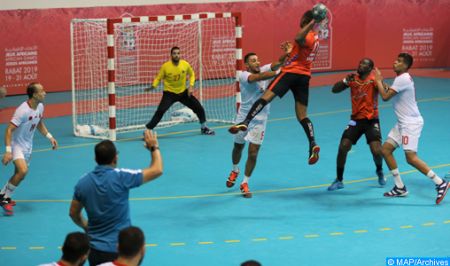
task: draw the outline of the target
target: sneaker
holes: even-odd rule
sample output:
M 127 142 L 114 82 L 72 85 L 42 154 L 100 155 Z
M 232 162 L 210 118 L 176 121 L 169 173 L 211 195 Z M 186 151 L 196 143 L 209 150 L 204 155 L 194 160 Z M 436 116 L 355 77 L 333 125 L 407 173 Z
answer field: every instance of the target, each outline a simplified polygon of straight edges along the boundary
M 16 206 L 16 202 L 9 197 L 8 198 L 4 198 L 4 194 L 0 194 L 0 201 L 5 201 L 13 206 Z
M 12 216 L 13 214 L 13 206 L 9 203 L 6 201 L 4 200 L 0 202 L 0 206 L 3 208 L 4 212 L 5 215 L 8 216 Z
M 243 183 L 240 185 L 240 189 L 243 197 L 247 198 L 251 198 L 252 197 L 252 193 L 250 192 L 248 187 L 248 183 Z
M 229 188 L 233 187 L 235 183 L 236 179 L 237 180 L 239 173 L 240 172 L 231 171 L 231 172 L 226 182 L 226 186 Z
M 436 203 L 437 204 L 439 204 L 444 198 L 448 191 L 450 187 L 450 182 L 446 181 L 443 181 L 443 183 L 439 185 L 436 185 L 437 194 Z
M 315 145 L 310 149 L 309 154 L 309 158 L 308 163 L 311 165 L 315 164 L 319 159 L 319 157 L 320 147 L 317 145 Z
M 215 135 L 215 132 L 209 128 L 208 127 L 205 127 L 201 128 L 201 134 L 204 135 Z
M 405 185 L 403 188 L 399 188 L 396 186 L 394 186 L 394 187 L 391 191 L 384 193 L 384 196 L 387 197 L 405 197 L 408 193 L 408 192 Z
M 386 185 L 386 178 L 384 176 L 383 170 L 381 169 L 379 170 L 377 170 L 376 173 L 378 177 L 378 182 L 380 186 L 382 186 Z
M 244 122 L 236 124 L 232 126 L 227 130 L 232 134 L 236 134 L 240 131 L 246 131 L 248 128 L 248 124 L 247 126 Z
M 329 186 L 327 190 L 330 191 L 334 191 L 339 189 L 343 189 L 344 187 L 344 186 L 343 182 L 338 180 L 339 179 L 335 179 L 330 186 Z

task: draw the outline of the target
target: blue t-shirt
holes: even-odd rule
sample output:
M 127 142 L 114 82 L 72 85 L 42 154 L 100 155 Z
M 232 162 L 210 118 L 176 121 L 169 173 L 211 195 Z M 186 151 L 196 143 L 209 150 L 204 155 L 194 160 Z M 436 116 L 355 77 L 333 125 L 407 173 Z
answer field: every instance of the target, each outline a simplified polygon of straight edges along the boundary
M 73 199 L 81 202 L 85 209 L 88 217 L 88 234 L 90 238 L 91 247 L 97 250 L 108 252 L 117 252 L 118 233 L 122 229 L 131 226 L 129 207 L 129 189 L 140 186 L 143 181 L 143 175 L 141 170 L 119 169 L 104 165 L 98 165 L 93 171 L 83 176 L 78 182 L 75 188 Z

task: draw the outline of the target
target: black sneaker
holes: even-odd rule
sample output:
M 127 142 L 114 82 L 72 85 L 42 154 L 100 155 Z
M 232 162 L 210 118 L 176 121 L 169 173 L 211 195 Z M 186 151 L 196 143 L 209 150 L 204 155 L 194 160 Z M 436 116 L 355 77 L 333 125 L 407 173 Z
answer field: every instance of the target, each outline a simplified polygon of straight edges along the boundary
M 400 188 L 395 185 L 393 189 L 391 191 L 384 193 L 384 196 L 387 197 L 403 197 L 407 196 L 408 192 L 405 185 L 403 188 Z
M 201 128 L 201 134 L 204 135 L 215 135 L 215 132 L 209 128 L 208 127 L 205 127 Z
M 448 191 L 450 186 L 450 182 L 444 181 L 440 185 L 436 185 L 437 196 L 436 200 L 436 204 L 439 204 L 444 198 Z

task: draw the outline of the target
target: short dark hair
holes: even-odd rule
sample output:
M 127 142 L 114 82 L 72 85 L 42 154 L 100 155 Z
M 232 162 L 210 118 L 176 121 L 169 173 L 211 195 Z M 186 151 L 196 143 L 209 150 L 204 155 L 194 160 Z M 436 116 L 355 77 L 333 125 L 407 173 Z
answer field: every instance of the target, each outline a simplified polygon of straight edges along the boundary
M 374 61 L 370 58 L 366 58 L 368 57 L 364 58 L 361 60 L 366 60 L 369 62 L 369 66 L 372 70 L 374 66 Z
M 242 263 L 241 262 L 241 266 L 261 266 L 261 263 L 257 262 L 259 261 L 253 260 L 250 260 L 246 261 Z
M 96 162 L 100 165 L 104 165 L 111 164 L 113 160 L 117 154 L 117 151 L 115 146 L 113 142 L 109 140 L 103 140 L 95 146 L 95 158 Z
M 305 12 L 302 17 L 300 22 L 300 26 L 302 27 L 306 25 L 312 21 L 313 19 L 313 14 L 312 10 L 309 10 Z
M 175 46 L 171 48 L 170 53 L 171 54 L 172 54 L 174 50 L 180 50 L 180 48 L 176 46 Z
M 38 85 L 41 83 L 35 82 L 31 83 L 27 86 L 27 94 L 29 99 L 31 99 L 36 91 L 37 91 L 38 87 Z
M 407 69 L 409 69 L 413 64 L 413 59 L 412 55 L 411 55 L 408 53 L 401 53 L 397 56 L 400 58 L 403 58 L 403 60 L 407 65 Z
M 120 231 L 118 238 L 118 249 L 119 255 L 124 257 L 129 258 L 136 256 L 145 244 L 145 239 L 143 231 L 139 228 L 134 226 L 130 226 Z
M 62 259 L 69 262 L 74 263 L 89 252 L 90 248 L 89 243 L 89 238 L 86 233 L 78 232 L 72 232 L 67 235 L 64 242 L 62 249 Z
M 254 56 L 257 54 L 253 52 L 250 52 L 246 54 L 244 58 L 244 63 L 248 63 L 248 61 L 249 57 Z

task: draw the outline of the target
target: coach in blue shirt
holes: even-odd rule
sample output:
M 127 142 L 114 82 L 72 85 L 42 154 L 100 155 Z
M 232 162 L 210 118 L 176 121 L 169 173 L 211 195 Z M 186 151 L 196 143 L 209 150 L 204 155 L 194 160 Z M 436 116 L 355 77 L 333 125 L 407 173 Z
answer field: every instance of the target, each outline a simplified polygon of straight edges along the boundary
M 74 194 L 70 209 L 70 216 L 75 223 L 86 231 L 90 237 L 90 241 L 91 251 L 89 255 L 89 265 L 97 265 L 106 262 L 115 260 L 117 257 L 117 242 L 119 230 L 131 226 L 129 207 L 129 190 L 148 182 L 160 176 L 163 170 L 162 159 L 158 145 L 157 136 L 147 129 L 144 134 L 145 147 L 151 151 L 151 165 L 147 168 L 140 170 L 121 169 L 116 168 L 118 159 L 117 152 L 114 143 L 108 140 L 102 141 L 95 146 L 95 158 L 98 165 L 92 172 L 86 174 L 80 179 L 75 187 Z M 83 207 L 86 211 L 88 219 L 86 220 L 82 214 Z

